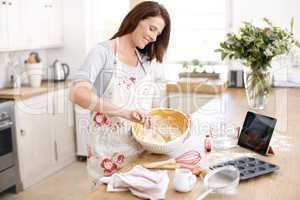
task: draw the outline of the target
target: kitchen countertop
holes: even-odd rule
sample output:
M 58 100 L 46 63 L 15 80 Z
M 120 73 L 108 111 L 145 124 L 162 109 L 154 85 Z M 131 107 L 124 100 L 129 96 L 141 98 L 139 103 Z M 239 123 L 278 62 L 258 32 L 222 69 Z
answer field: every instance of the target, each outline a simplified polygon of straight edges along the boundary
M 270 174 L 241 182 L 237 188 L 236 194 L 232 195 L 212 194 L 208 195 L 205 199 L 226 199 L 230 200 L 241 199 L 299 199 L 299 195 L 300 179 L 298 175 L 300 162 L 300 133 L 299 135 L 300 125 L 299 117 L 300 109 L 300 89 L 294 88 L 279 88 L 273 89 L 267 106 L 265 110 L 255 111 L 255 112 L 277 118 L 277 122 L 271 142 L 275 155 L 273 156 L 263 156 L 243 148 L 238 147 L 225 151 L 217 151 L 213 149 L 211 153 L 205 154 L 203 151 L 203 141 L 205 133 L 201 132 L 201 126 L 207 124 L 207 119 L 216 119 L 216 117 L 225 117 L 231 122 L 241 126 L 249 109 L 245 95 L 244 89 L 235 89 L 229 88 L 224 93 L 208 103 L 192 115 L 191 137 L 187 140 L 187 144 L 171 154 L 162 156 L 145 153 L 122 169 L 122 171 L 126 171 L 137 164 L 155 160 L 166 159 L 168 156 L 173 157 L 190 149 L 198 150 L 201 152 L 202 158 L 199 164 L 202 166 L 209 166 L 228 159 L 246 155 L 255 157 L 262 160 L 273 163 L 280 166 L 280 170 Z M 174 191 L 173 184 L 173 179 L 174 171 L 170 169 L 169 174 L 170 179 L 169 188 L 166 195 L 166 199 L 179 200 L 195 200 L 205 189 L 201 180 L 199 177 L 196 185 L 192 191 L 188 193 L 179 193 Z M 103 199 L 110 200 L 120 199 L 124 200 L 139 199 L 128 192 L 106 193 L 106 185 L 101 185 L 98 190 L 90 194 L 87 198 L 89 200 L 94 200 Z
M 23 86 L 20 88 L 8 88 L 0 89 L 0 99 L 6 99 L 21 100 L 26 99 L 39 95 L 49 92 L 57 90 L 64 89 L 69 87 L 71 83 L 71 81 L 63 81 L 59 82 L 47 81 L 42 81 L 41 87 L 37 88 L 32 88 L 28 86 Z

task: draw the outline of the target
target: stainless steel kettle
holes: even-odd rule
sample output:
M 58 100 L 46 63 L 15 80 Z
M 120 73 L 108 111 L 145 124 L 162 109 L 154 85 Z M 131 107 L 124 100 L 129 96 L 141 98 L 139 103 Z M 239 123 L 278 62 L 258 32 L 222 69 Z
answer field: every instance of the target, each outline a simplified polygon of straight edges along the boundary
M 62 63 L 58 60 L 55 60 L 52 65 L 53 69 L 53 77 L 54 81 L 62 81 L 66 80 L 70 72 L 70 68 L 66 63 Z

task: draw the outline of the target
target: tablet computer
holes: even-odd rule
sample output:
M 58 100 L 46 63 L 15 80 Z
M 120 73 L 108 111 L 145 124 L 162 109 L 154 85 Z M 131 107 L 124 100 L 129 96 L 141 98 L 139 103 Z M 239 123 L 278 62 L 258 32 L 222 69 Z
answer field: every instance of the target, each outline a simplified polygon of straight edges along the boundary
M 277 121 L 276 119 L 271 117 L 255 113 L 249 111 L 246 116 L 241 132 L 238 142 L 238 145 L 252 150 L 260 154 L 265 155 L 267 154 L 268 149 L 271 138 Z

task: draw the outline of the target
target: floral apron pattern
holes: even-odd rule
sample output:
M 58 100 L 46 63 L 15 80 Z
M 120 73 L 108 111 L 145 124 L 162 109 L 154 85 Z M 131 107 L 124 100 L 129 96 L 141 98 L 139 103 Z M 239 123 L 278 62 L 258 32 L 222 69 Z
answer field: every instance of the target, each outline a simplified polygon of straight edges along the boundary
M 110 175 L 120 168 L 131 158 L 143 151 L 142 147 L 134 140 L 131 134 L 131 122 L 123 118 L 112 116 L 97 112 L 91 112 L 91 121 L 89 127 L 87 151 L 87 164 L 88 172 L 92 180 L 92 185 L 95 185 L 102 176 Z M 137 102 L 143 101 L 143 97 L 135 100 L 129 99 L 136 96 L 136 88 L 145 82 L 151 81 L 151 78 L 147 72 L 145 77 L 139 80 L 134 76 L 123 73 L 118 73 L 124 66 L 118 61 L 118 53 L 116 53 L 116 66 L 111 79 L 103 95 L 107 99 L 114 104 L 123 108 L 125 102 L 131 101 L 131 105 L 127 105 L 126 109 L 137 109 Z M 147 109 L 151 109 L 152 103 L 148 101 L 142 105 Z M 139 63 L 137 67 L 144 67 L 139 57 Z M 118 38 L 117 41 L 117 48 L 118 46 Z

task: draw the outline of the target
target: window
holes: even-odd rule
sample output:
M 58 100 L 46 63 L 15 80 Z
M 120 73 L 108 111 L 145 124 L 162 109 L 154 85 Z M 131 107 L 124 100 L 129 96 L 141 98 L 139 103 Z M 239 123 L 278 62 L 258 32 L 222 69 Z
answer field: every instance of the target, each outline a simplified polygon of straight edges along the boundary
M 226 0 L 212 0 L 208 1 L 190 0 L 183 1 L 181 0 L 159 0 L 168 10 L 171 18 L 172 26 L 171 38 L 168 55 L 168 61 L 175 61 L 197 58 L 201 60 L 211 61 L 219 60 L 220 56 L 213 51 L 218 48 L 219 44 L 224 38 L 226 31 L 227 16 L 226 11 Z
M 224 40 L 230 21 L 229 7 L 230 0 L 212 0 L 208 1 L 190 0 L 159 0 L 159 2 L 165 6 L 170 14 L 172 26 L 171 29 L 171 36 L 166 61 L 167 65 L 165 67 L 165 78 L 171 80 L 177 79 L 177 74 L 180 72 L 181 68 L 176 62 L 185 60 L 189 60 L 197 58 L 201 61 L 220 61 L 220 55 L 213 51 L 219 47 L 219 43 Z M 205 67 L 206 71 L 219 70 L 215 67 L 213 70 L 211 66 L 209 67 Z M 224 65 L 222 67 L 221 71 L 224 71 Z

